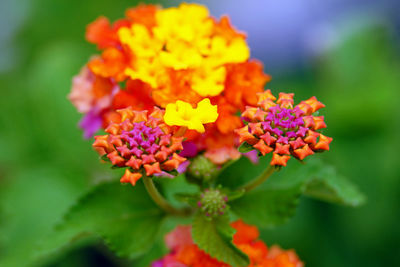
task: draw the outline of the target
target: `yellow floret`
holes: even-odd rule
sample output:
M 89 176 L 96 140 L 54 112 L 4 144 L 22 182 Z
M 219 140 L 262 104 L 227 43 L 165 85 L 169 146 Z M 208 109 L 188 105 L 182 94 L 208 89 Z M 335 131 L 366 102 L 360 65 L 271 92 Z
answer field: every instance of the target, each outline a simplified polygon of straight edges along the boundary
M 179 39 L 188 42 L 193 42 L 196 38 L 212 34 L 213 23 L 209 16 L 208 11 L 206 7 L 196 4 L 189 4 L 183 3 L 177 8 L 168 8 L 157 12 L 156 16 L 157 26 L 153 29 L 154 33 L 159 39 L 167 41 L 171 39 Z
M 202 55 L 198 51 L 198 50 L 191 45 L 189 45 L 183 42 L 177 41 L 170 41 L 166 46 L 166 50 L 160 53 L 160 60 L 163 65 L 167 67 L 174 68 L 172 69 L 178 70 L 190 68 L 195 68 L 199 67 L 202 63 Z
M 220 94 L 224 89 L 224 84 L 226 76 L 226 71 L 225 67 L 213 68 L 207 67 L 198 70 L 193 74 L 192 81 L 192 89 L 200 95 L 204 97 L 207 96 L 215 96 Z
M 123 27 L 118 30 L 118 36 L 122 44 L 127 45 L 133 53 L 134 53 L 135 57 L 142 58 L 149 58 L 157 56 L 162 49 L 163 44 L 157 39 L 152 37 L 148 29 L 144 26 L 140 24 L 132 24 L 131 28 Z
M 210 48 L 208 52 L 207 50 L 207 55 L 209 60 L 209 64 L 216 66 L 225 64 L 230 63 L 239 63 L 244 62 L 248 59 L 250 55 L 250 51 L 245 40 L 241 38 L 236 38 L 229 42 L 225 39 L 219 36 L 217 36 L 212 38 Z
M 132 67 L 125 68 L 125 74 L 133 80 L 138 79 L 149 84 L 153 88 L 157 88 L 164 77 L 165 77 L 166 73 L 165 69 L 161 65 L 157 58 L 153 59 L 142 59 L 138 58 L 132 63 Z
M 217 106 L 211 104 L 209 98 L 204 99 L 197 104 L 197 108 L 193 108 L 190 104 L 179 100 L 175 103 L 171 103 L 166 106 L 166 112 L 165 110 L 164 120 L 167 125 L 174 126 L 183 126 L 189 128 L 187 129 L 195 130 L 201 133 L 205 131 L 203 124 L 215 122 L 218 117 Z

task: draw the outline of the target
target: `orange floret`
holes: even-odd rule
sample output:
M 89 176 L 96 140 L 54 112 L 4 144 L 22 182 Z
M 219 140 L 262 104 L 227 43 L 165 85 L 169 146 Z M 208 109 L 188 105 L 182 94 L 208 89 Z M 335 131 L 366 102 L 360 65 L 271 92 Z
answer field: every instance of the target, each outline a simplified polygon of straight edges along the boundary
M 143 165 L 146 171 L 146 175 L 149 176 L 151 176 L 155 174 L 161 173 L 160 165 L 159 162 L 156 162 L 150 165 L 151 164 L 145 164 Z
M 134 8 L 129 8 L 125 13 L 126 17 L 134 23 L 142 24 L 143 25 L 150 29 L 156 26 L 156 21 L 155 17 L 156 13 L 159 8 L 155 5 L 150 5 L 140 4 L 140 5 Z
M 133 173 L 128 170 L 130 169 L 126 169 L 124 174 L 120 180 L 121 183 L 131 183 L 132 186 L 135 186 L 136 182 L 143 176 L 139 173 Z
M 236 129 L 242 126 L 243 125 L 241 119 L 234 113 L 238 110 L 234 106 L 226 102 L 226 100 L 222 98 L 221 97 L 219 101 L 214 104 L 218 104 L 218 114 L 219 114 L 218 118 L 216 122 L 217 130 L 223 134 L 227 134 L 231 133 Z
M 261 93 L 266 83 L 271 80 L 271 77 L 263 72 L 263 67 L 261 63 L 257 61 L 251 61 L 239 64 L 234 64 L 227 66 L 227 75 L 225 83 L 226 88 L 224 92 L 226 99 L 236 107 L 242 111 L 246 105 L 255 105 L 257 102 L 257 93 Z
M 239 219 L 231 224 L 232 227 L 236 229 L 236 232 L 233 239 L 233 242 L 238 245 L 241 244 L 249 243 L 259 238 L 259 232 L 257 228 L 257 227 L 244 223 L 243 220 Z
M 125 54 L 116 48 L 110 47 L 105 50 L 100 57 L 96 57 L 91 60 L 88 64 L 90 70 L 97 75 L 107 78 L 114 78 L 118 81 L 123 81 L 126 77 L 125 73 L 125 69 L 128 63 L 129 59 L 128 55 Z
M 265 155 L 273 151 L 273 148 L 270 147 L 266 145 L 264 141 L 263 140 L 259 140 L 259 141 L 255 146 L 254 144 L 254 148 L 255 148 L 259 151 L 260 151 L 262 155 Z
M 301 160 L 302 160 L 308 156 L 314 154 L 313 150 L 307 145 L 309 144 L 304 145 L 302 148 L 299 148 L 294 150 L 294 154 Z
M 293 100 L 294 94 L 292 93 L 279 93 L 279 97 L 277 101 L 277 104 L 279 104 L 284 108 L 290 108 L 292 107 L 294 102 Z
M 314 128 L 316 130 L 322 129 L 327 127 L 326 123 L 324 121 L 324 116 L 318 116 L 320 117 L 315 117 L 313 118 L 314 120 L 315 125 Z
M 273 153 L 272 159 L 270 163 L 270 165 L 275 166 L 273 165 L 286 166 L 287 164 L 287 162 L 290 158 L 290 156 L 286 155 L 282 155 L 282 156 L 276 153 Z
M 317 141 L 317 139 L 320 135 L 319 133 L 311 130 L 309 130 L 306 137 L 304 139 L 305 142 L 311 144 L 315 145 Z
M 221 36 L 228 40 L 231 40 L 235 38 L 241 38 L 245 39 L 246 38 L 246 34 L 242 32 L 238 32 L 237 30 L 233 28 L 230 22 L 230 20 L 228 16 L 222 16 L 219 21 L 215 20 L 214 23 L 215 23 L 214 34 L 220 36 Z
M 258 104 L 259 104 L 264 101 L 267 100 L 275 101 L 276 99 L 276 98 L 272 93 L 270 89 L 268 89 L 260 93 L 257 93 L 257 98 Z
M 116 33 L 119 28 L 121 27 L 130 25 L 130 22 L 126 20 L 122 20 L 118 21 L 112 26 L 109 21 L 106 17 L 101 16 L 87 26 L 86 33 L 86 38 L 88 41 L 97 45 L 99 49 L 103 49 L 111 47 L 116 47 L 120 45 L 120 42 Z
M 319 136 L 319 140 L 317 144 L 315 144 L 314 148 L 317 149 L 325 150 L 329 150 L 329 145 L 332 141 L 333 139 L 329 137 L 325 136 L 321 134 Z
M 290 145 L 286 144 L 285 145 L 278 143 L 277 143 L 275 148 L 274 153 L 281 154 L 285 154 L 290 155 L 290 150 L 289 152 Z
M 241 143 L 246 142 L 250 144 L 255 144 L 257 143 L 257 139 L 254 136 L 254 135 L 249 132 L 249 128 L 247 125 L 239 129 L 235 130 L 236 134 L 238 134 L 239 138 L 239 142 Z
M 313 113 L 319 110 L 320 109 L 325 107 L 325 105 L 323 103 L 319 102 L 315 96 L 314 96 L 309 99 L 305 101 L 304 102 L 309 105 L 312 109 L 312 113 Z
M 128 79 L 125 90 L 121 90 L 115 95 L 112 103 L 112 107 L 116 110 L 128 107 L 131 107 L 136 110 L 152 110 L 155 104 L 151 95 L 152 88 L 148 84 L 143 82 L 139 80 L 132 80 Z

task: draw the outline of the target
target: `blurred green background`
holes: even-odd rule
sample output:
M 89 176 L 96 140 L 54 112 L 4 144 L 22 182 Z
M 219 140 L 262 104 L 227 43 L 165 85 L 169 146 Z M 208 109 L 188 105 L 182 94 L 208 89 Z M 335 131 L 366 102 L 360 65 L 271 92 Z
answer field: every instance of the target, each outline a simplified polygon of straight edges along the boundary
M 252 56 L 263 60 L 266 72 L 272 74 L 274 80 L 267 85 L 276 93 L 280 91 L 294 91 L 298 100 L 315 95 L 328 107 L 323 110 L 328 126 L 327 135 L 334 137 L 330 152 L 323 155 L 325 160 L 337 166 L 340 172 L 350 178 L 368 197 L 367 204 L 359 208 L 340 207 L 303 197 L 296 215 L 289 223 L 275 229 L 262 231 L 262 237 L 269 244 L 277 243 L 286 248 L 295 248 L 308 267 L 367 266 L 400 266 L 400 228 L 398 224 L 400 217 L 400 165 L 399 158 L 400 114 L 397 104 L 400 94 L 399 25 L 399 5 L 394 1 L 323 1 L 319 4 L 304 0 L 290 8 L 289 1 L 283 1 L 279 4 L 272 1 L 198 1 L 209 5 L 212 15 L 232 14 L 233 25 L 248 33 Z M 122 18 L 125 8 L 136 5 L 138 1 L 17 0 L 3 0 L 0 4 L 0 206 L 0 266 L 24 266 L 28 261 L 33 247 L 49 233 L 53 226 L 73 203 L 92 185 L 115 175 L 109 169 L 98 162 L 98 157 L 77 127 L 80 116 L 66 98 L 70 89 L 71 78 L 97 49 L 84 40 L 85 26 L 99 15 L 104 15 L 112 19 Z M 114 257 L 103 244 L 82 244 L 44 262 L 42 266 L 134 266 L 134 263 Z M 163 1 L 164 6 L 175 5 L 181 1 Z

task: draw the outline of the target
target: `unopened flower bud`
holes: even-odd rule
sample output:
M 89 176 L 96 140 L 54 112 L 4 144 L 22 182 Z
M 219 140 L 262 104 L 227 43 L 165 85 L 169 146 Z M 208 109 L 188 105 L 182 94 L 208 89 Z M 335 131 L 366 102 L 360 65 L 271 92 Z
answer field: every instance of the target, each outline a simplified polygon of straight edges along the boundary
M 200 209 L 204 212 L 206 216 L 211 217 L 216 217 L 220 215 L 223 215 L 228 209 L 227 203 L 228 199 L 228 197 L 219 190 L 217 189 L 206 189 L 201 195 L 199 202 L 198 200 L 198 205 Z
M 188 175 L 192 176 L 194 178 L 201 180 L 209 181 L 213 178 L 217 171 L 217 166 L 208 159 L 202 155 L 201 155 L 194 158 L 188 168 Z

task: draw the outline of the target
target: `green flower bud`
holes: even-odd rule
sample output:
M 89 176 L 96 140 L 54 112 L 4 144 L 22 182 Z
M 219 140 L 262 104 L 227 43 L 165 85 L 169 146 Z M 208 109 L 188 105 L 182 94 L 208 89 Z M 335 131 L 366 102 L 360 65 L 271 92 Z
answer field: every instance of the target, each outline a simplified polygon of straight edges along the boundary
M 204 212 L 206 216 L 211 217 L 216 217 L 220 215 L 223 215 L 228 209 L 228 207 L 226 203 L 228 201 L 228 197 L 219 190 L 217 189 L 207 189 L 201 194 L 199 202 L 198 203 L 199 208 Z
M 208 159 L 202 155 L 201 155 L 194 158 L 188 168 L 188 174 L 194 178 L 196 179 L 208 181 L 212 179 L 216 173 L 217 171 L 217 166 Z

